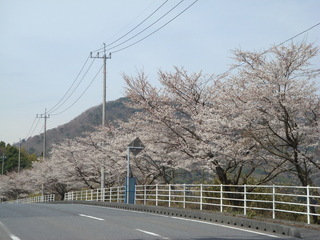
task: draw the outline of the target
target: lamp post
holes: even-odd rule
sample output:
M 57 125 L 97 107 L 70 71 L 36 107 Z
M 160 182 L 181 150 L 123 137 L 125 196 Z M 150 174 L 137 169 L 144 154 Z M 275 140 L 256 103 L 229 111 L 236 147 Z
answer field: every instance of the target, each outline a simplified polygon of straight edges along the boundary
M 140 139 L 137 137 L 134 141 L 129 144 L 127 148 L 127 168 L 126 187 L 126 192 L 125 197 L 126 201 L 124 201 L 128 204 L 133 204 L 134 202 L 134 192 L 135 180 L 132 176 L 131 178 L 130 161 L 130 153 L 133 153 L 134 157 L 135 156 L 141 152 L 144 148 L 144 146 Z

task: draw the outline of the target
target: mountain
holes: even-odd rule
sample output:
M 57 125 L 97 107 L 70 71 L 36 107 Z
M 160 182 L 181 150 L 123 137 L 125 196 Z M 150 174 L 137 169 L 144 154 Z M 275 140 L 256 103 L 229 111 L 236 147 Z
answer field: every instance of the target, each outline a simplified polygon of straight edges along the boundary
M 47 153 L 52 144 L 60 142 L 67 138 L 71 139 L 77 137 L 82 136 L 86 132 L 93 131 L 95 126 L 101 125 L 102 111 L 102 104 L 91 108 L 87 110 L 69 122 L 65 124 L 49 130 L 47 130 L 46 135 Z M 136 109 L 128 108 L 125 103 L 129 101 L 127 98 L 121 98 L 114 101 L 110 101 L 106 103 L 106 122 L 112 122 L 116 120 L 120 120 L 127 121 L 131 115 L 132 115 L 137 111 Z M 43 146 L 43 134 L 40 134 L 22 141 L 22 146 L 30 153 L 35 153 L 39 156 L 42 156 Z

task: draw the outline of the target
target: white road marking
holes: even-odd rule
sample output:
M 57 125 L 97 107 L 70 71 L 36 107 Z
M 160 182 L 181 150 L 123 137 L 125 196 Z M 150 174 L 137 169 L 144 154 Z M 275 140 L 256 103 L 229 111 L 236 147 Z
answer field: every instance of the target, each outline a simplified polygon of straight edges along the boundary
M 250 230 L 245 229 L 231 226 L 225 225 L 209 222 L 197 220 L 189 219 L 178 217 L 174 217 L 172 216 L 171 218 L 182 220 L 193 222 L 208 224 L 208 225 L 212 225 L 224 227 L 226 228 L 239 230 L 252 233 L 263 235 L 275 238 L 281 238 L 279 237 L 278 236 L 264 233 Z
M 158 216 L 163 217 L 178 219 L 188 221 L 192 221 L 196 222 L 201 223 L 212 225 L 221 226 L 221 227 L 233 229 L 246 232 L 255 233 L 255 234 L 267 236 L 275 238 L 284 238 L 281 236 L 279 236 L 265 233 L 257 231 L 249 230 L 242 228 L 235 227 L 226 225 L 209 222 L 197 220 L 189 219 L 180 217 L 168 216 L 155 213 L 151 213 L 140 211 L 130 210 L 126 209 L 122 209 L 110 207 L 97 206 L 91 205 L 91 207 L 104 208 L 106 208 L 121 211 L 125 211 L 129 212 L 146 214 Z
M 81 214 L 79 214 L 79 216 L 85 217 L 97 220 L 101 221 L 105 221 L 103 220 L 105 219 L 99 218 L 92 216 Z
M 10 234 L 10 236 L 12 239 L 13 240 L 22 240 L 16 236 L 12 234 Z
M 22 240 L 20 238 L 11 233 L 7 227 L 0 221 L 0 227 L 10 236 L 12 240 Z
M 158 234 L 151 232 L 139 229 L 136 229 L 136 230 L 150 235 L 160 237 L 158 238 L 166 239 L 170 239 L 165 237 L 164 237 Z

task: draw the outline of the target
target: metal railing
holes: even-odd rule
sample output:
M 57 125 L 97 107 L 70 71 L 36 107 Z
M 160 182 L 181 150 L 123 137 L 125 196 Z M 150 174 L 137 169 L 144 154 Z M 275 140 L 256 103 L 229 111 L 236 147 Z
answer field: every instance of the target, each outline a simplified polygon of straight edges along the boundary
M 53 194 L 49 194 L 51 195 L 45 195 L 33 197 L 27 198 L 19 199 L 12 201 L 9 202 L 16 203 L 35 203 L 46 202 L 50 202 L 55 201 L 55 195 Z
M 135 191 L 135 203 L 139 204 L 161 206 L 224 212 L 235 214 L 242 214 L 250 217 L 257 216 L 261 216 L 274 219 L 283 219 L 306 222 L 310 225 L 312 218 L 319 218 L 320 204 L 320 187 L 314 187 L 288 186 L 264 185 L 260 186 L 254 185 L 216 185 L 194 184 L 171 184 L 167 185 L 137 185 Z M 87 190 L 71 192 L 65 194 L 65 200 L 103 201 L 108 202 L 124 202 L 125 187 L 112 187 L 103 189 Z
M 119 203 L 124 202 L 125 188 L 126 187 L 122 187 L 118 186 L 119 187 L 103 188 L 96 189 L 77 191 L 69 192 L 65 194 L 64 200 L 67 201 L 73 200 L 92 201 L 98 201 L 113 202 L 117 202 Z

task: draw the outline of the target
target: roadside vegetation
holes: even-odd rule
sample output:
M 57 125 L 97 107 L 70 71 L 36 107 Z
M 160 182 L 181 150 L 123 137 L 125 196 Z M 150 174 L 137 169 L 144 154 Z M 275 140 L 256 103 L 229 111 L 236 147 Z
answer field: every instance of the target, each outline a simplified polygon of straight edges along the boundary
M 280 179 L 304 186 L 314 186 L 318 181 L 320 170 L 320 99 L 319 78 L 320 70 L 311 64 L 313 60 L 319 53 L 319 48 L 307 43 L 293 43 L 287 46 L 276 46 L 265 52 L 250 52 L 237 49 L 233 51 L 234 65 L 222 75 L 208 75 L 201 73 L 188 73 L 184 68 L 175 68 L 173 72 L 158 71 L 158 85 L 152 85 L 144 71 L 135 76 L 123 75 L 126 85 L 127 107 L 137 110 L 128 121 L 116 121 L 102 128 L 98 127 L 92 132 L 88 132 L 81 137 L 65 140 L 54 145 L 48 158 L 35 160 L 33 155 L 25 155 L 23 162 L 25 170 L 17 173 L 16 160 L 11 160 L 13 165 L 6 164 L 5 175 L 0 177 L 0 196 L 4 199 L 18 198 L 32 192 L 58 193 L 62 199 L 65 192 L 80 189 L 91 189 L 99 187 L 101 182 L 101 169 L 105 170 L 105 186 L 109 187 L 123 184 L 126 175 L 127 147 L 136 137 L 140 138 L 146 148 L 139 154 L 131 157 L 132 174 L 139 184 L 173 183 L 194 174 L 198 182 L 217 182 L 228 185 L 254 184 L 258 185 L 275 183 Z M 14 153 L 10 159 L 17 159 Z

